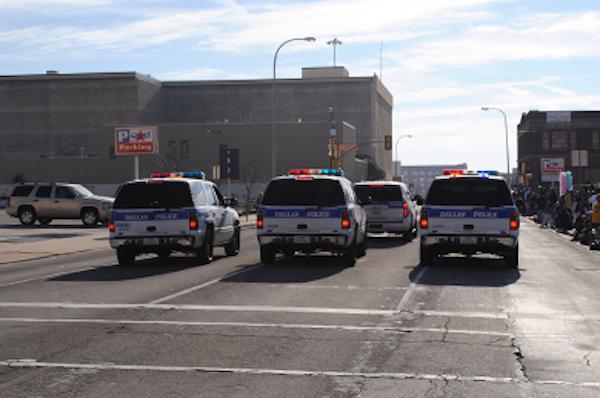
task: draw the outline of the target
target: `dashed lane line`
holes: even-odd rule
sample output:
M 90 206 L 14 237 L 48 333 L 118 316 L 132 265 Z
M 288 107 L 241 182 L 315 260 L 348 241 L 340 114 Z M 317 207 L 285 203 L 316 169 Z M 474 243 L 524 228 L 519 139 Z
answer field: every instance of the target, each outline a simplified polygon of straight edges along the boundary
M 89 266 L 89 267 L 73 269 L 68 271 L 64 271 L 27 278 L 10 282 L 0 283 L 0 287 L 7 287 L 21 284 L 50 278 L 53 278 L 61 276 L 78 272 L 82 272 L 97 268 L 99 266 Z
M 49 362 L 39 362 L 33 359 L 9 359 L 0 361 L 0 366 L 12 368 L 53 368 L 87 370 L 127 371 L 180 372 L 235 374 L 242 374 L 262 376 L 268 375 L 306 377 L 362 378 L 371 379 L 424 380 L 437 380 L 447 382 L 481 382 L 499 384 L 542 385 L 558 385 L 596 389 L 600 389 L 600 382 L 575 382 L 559 380 L 541 380 L 529 381 L 511 377 L 497 377 L 481 375 L 467 376 L 448 374 L 405 373 L 395 372 L 354 372 L 322 370 L 268 369 L 224 367 L 191 366 L 132 365 L 109 363 L 71 363 Z
M 397 311 L 405 310 L 406 306 L 424 275 L 428 267 L 422 267 L 417 274 L 414 280 L 413 280 L 398 304 L 396 308 Z
M 455 334 L 478 335 L 510 338 L 514 337 L 511 333 L 480 330 L 456 329 L 411 327 L 377 326 L 338 325 L 330 324 L 302 324 L 280 323 L 236 322 L 183 321 L 155 320 L 106 319 L 91 318 L 41 318 L 19 317 L 1 317 L 0 322 L 13 323 L 37 323 L 92 324 L 125 325 L 175 326 L 204 327 L 228 327 L 251 328 L 270 328 L 293 329 L 326 330 L 355 331 L 358 332 L 371 331 L 376 332 L 409 333 L 414 333 L 418 332 L 425 333 Z

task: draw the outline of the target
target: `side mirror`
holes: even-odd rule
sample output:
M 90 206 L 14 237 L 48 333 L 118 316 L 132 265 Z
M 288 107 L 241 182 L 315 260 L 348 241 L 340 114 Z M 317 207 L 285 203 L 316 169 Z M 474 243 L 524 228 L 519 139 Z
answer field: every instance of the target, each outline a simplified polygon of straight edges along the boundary
M 230 198 L 225 198 L 225 205 L 228 207 L 234 207 L 238 205 L 238 201 L 236 198 L 232 197 Z

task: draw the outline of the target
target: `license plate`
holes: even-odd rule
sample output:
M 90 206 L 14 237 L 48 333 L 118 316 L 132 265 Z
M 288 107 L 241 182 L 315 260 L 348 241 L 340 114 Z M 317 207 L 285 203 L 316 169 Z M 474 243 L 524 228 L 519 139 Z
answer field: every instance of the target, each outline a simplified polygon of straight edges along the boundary
M 477 238 L 475 237 L 460 237 L 460 243 L 462 244 L 473 245 L 477 244 Z
M 143 240 L 143 244 L 146 245 L 150 246 L 154 245 L 158 245 L 159 243 L 159 239 L 157 238 L 144 238 Z
M 308 236 L 295 236 L 294 239 L 294 243 L 302 244 L 306 244 L 310 243 L 310 237 Z

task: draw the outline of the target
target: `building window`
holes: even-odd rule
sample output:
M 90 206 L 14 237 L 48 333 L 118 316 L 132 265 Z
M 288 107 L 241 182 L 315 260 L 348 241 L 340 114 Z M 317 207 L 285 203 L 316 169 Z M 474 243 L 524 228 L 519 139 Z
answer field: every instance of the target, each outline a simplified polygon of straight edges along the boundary
M 556 131 L 552 132 L 552 137 L 551 146 L 552 150 L 567 150 L 567 145 L 568 141 L 567 132 L 563 131 Z
M 189 159 L 189 143 L 187 140 L 183 140 L 181 141 L 180 150 L 180 156 L 181 160 L 184 160 Z
M 543 132 L 542 133 L 542 149 L 545 150 L 549 150 L 550 148 L 550 143 L 549 132 L 545 131 Z
M 169 160 L 175 160 L 176 158 L 176 141 L 168 141 L 167 158 Z
M 600 132 L 598 131 L 593 131 L 592 136 L 592 149 L 595 150 L 599 150 L 600 148 Z
M 577 135 L 576 131 L 571 131 L 570 134 L 570 148 L 572 149 L 576 149 L 577 147 Z

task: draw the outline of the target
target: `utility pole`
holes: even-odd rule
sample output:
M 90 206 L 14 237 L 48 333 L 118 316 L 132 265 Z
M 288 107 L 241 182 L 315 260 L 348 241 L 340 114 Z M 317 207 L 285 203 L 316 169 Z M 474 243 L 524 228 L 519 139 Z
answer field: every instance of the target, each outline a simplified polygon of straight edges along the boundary
M 334 112 L 334 107 L 330 105 L 329 109 L 330 117 L 330 121 L 329 142 L 330 167 L 331 168 L 337 168 L 337 155 L 336 134 L 336 130 Z
M 333 65 L 335 68 L 336 64 L 336 49 L 337 45 L 339 45 L 343 44 L 342 41 L 341 41 L 336 38 L 333 39 L 327 42 L 328 45 L 332 45 L 333 47 Z

